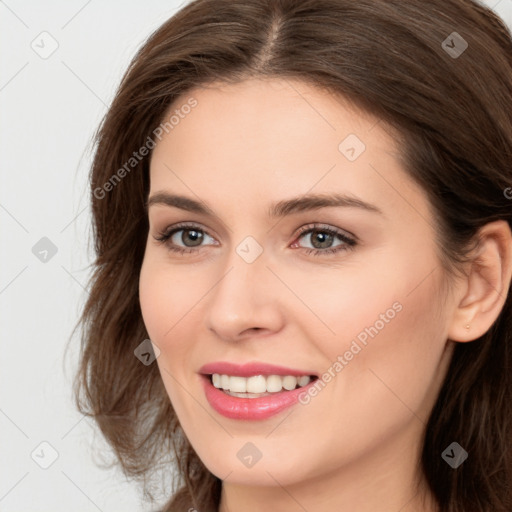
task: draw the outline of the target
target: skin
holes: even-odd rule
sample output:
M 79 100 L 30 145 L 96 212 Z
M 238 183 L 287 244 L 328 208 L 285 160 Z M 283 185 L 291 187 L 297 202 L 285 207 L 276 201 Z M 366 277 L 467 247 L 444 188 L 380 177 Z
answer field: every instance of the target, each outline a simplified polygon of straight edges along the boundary
M 151 156 L 149 197 L 163 190 L 203 201 L 216 213 L 216 218 L 159 204 L 149 206 L 149 232 L 140 278 L 140 304 L 149 336 L 161 352 L 157 362 L 166 390 L 188 439 L 207 468 L 223 481 L 220 512 L 271 510 L 275 511 L 406 512 L 436 510 L 418 467 L 423 432 L 449 364 L 455 343 L 473 340 L 485 332 L 500 313 L 511 278 L 510 229 L 502 220 L 486 226 L 477 258 L 480 264 L 448 287 L 436 251 L 433 218 L 426 195 L 399 166 L 397 145 L 384 124 L 339 98 L 297 80 L 250 79 L 237 84 L 215 84 L 187 92 L 172 108 L 194 96 L 199 104 L 159 141 Z M 243 421 L 225 418 L 210 408 L 197 373 L 203 364 L 215 361 L 268 362 L 322 375 L 348 349 L 357 335 L 373 324 L 398 301 L 402 308 L 307 405 L 298 404 L 264 421 Z M 271 203 L 305 193 L 349 193 L 380 208 L 382 214 L 351 207 L 332 207 L 291 214 L 276 220 L 266 216 Z M 357 246 L 334 254 L 307 255 L 307 248 L 318 247 L 312 234 L 297 236 L 300 227 L 319 222 L 357 237 Z M 179 255 L 154 238 L 178 222 L 192 222 L 205 233 L 201 247 L 196 247 L 188 231 L 175 233 L 173 243 L 197 252 Z M 356 134 L 367 148 L 355 161 L 349 161 L 337 147 L 348 134 Z M 247 236 L 252 236 L 264 250 L 254 262 L 248 264 L 235 250 Z M 236 456 L 247 442 L 254 443 L 263 457 L 249 469 Z M 344 243 L 335 237 L 330 248 Z

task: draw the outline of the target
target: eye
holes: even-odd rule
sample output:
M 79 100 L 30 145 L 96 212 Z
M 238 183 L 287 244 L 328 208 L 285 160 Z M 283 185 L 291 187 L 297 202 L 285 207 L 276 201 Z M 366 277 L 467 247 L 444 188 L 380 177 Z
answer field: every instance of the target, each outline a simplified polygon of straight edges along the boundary
M 299 234 L 298 239 L 305 238 L 309 238 L 311 247 L 303 247 L 296 242 L 292 243 L 292 247 L 301 247 L 305 249 L 306 254 L 321 255 L 331 254 L 346 250 L 353 249 L 357 244 L 356 240 L 336 228 L 330 226 L 314 224 L 303 227 Z M 340 243 L 337 245 L 332 245 L 337 239 Z
M 188 224 L 182 223 L 173 227 L 173 229 L 159 234 L 155 239 L 160 242 L 166 245 L 169 250 L 179 253 L 189 253 L 196 252 L 206 238 L 214 239 L 198 226 L 194 224 Z M 184 246 L 179 246 L 178 242 L 184 243 Z M 218 245 L 218 243 L 214 243 L 213 245 Z M 180 233 L 181 231 L 181 235 L 177 236 Z

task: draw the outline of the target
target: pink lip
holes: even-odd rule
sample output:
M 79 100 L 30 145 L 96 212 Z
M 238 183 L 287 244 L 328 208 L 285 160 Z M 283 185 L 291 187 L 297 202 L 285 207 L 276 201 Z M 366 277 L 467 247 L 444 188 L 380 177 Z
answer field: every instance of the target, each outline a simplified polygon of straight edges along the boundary
M 231 396 L 213 386 L 208 376 L 203 375 L 202 378 L 206 397 L 212 408 L 220 414 L 230 419 L 247 420 L 263 420 L 277 414 L 287 408 L 297 403 L 300 394 L 307 391 L 309 387 L 315 384 L 316 380 L 311 381 L 308 385 L 289 391 L 283 391 L 270 395 L 257 398 L 243 398 Z
M 306 392 L 309 387 L 315 384 L 316 378 L 305 386 L 290 391 L 284 390 L 280 392 L 257 398 L 249 398 L 233 397 L 213 386 L 209 375 L 215 373 L 246 377 L 257 375 L 292 375 L 296 376 L 309 375 L 314 375 L 314 373 L 260 363 L 250 363 L 242 366 L 224 362 L 205 364 L 200 370 L 206 397 L 211 407 L 220 414 L 230 419 L 249 420 L 264 420 L 297 403 L 300 394 Z
M 283 367 L 265 363 L 252 362 L 242 365 L 226 362 L 215 362 L 204 365 L 200 368 L 199 373 L 206 375 L 210 375 L 215 373 L 233 376 L 249 377 L 256 375 L 280 375 L 284 376 L 288 375 L 295 376 L 313 375 L 317 376 L 315 373 L 308 370 L 300 370 Z
M 298 402 L 298 396 L 317 381 L 311 381 L 308 385 L 289 391 L 283 391 L 270 395 L 257 398 L 245 398 L 233 397 L 214 387 L 208 376 L 202 376 L 203 383 L 206 397 L 212 408 L 220 414 L 228 418 L 242 420 L 263 420 L 275 415 Z

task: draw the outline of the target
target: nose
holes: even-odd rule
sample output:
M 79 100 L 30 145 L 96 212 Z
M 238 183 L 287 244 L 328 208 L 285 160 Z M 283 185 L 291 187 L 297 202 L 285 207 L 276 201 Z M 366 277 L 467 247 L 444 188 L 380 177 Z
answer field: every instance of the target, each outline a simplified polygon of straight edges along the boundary
M 283 325 L 283 313 L 281 300 L 283 291 L 279 286 L 280 282 L 268 268 L 264 251 L 253 263 L 246 263 L 234 249 L 217 283 L 208 295 L 208 301 L 205 313 L 206 327 L 220 338 L 227 341 L 237 341 L 245 338 L 265 335 L 279 331 Z

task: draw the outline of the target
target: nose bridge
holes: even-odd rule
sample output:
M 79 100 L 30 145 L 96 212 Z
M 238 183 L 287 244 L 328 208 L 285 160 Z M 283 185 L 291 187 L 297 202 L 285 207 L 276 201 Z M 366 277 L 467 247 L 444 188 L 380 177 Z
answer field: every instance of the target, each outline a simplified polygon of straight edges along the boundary
M 268 277 L 264 275 L 270 272 L 266 267 L 268 260 L 268 251 L 264 250 L 263 243 L 258 242 L 255 237 L 251 235 L 247 235 L 239 242 L 233 245 L 226 257 L 225 264 L 226 271 L 225 276 L 218 285 L 228 296 L 235 296 L 239 295 L 242 300 L 248 291 L 245 288 L 252 285 L 254 291 L 254 286 L 258 281 L 261 282 Z
M 267 267 L 268 259 L 263 247 L 252 237 L 246 237 L 237 245 L 233 247 L 225 261 L 224 270 L 211 295 L 206 316 L 207 327 L 226 339 L 233 339 L 246 330 L 255 328 L 272 330 L 278 328 L 280 315 L 278 302 L 274 287 L 271 283 L 273 276 Z
M 226 272 L 216 287 L 215 298 L 215 304 L 220 307 L 233 307 L 233 313 L 238 314 L 242 313 L 245 308 L 254 305 L 263 298 L 268 287 L 261 286 L 269 278 L 263 274 L 270 273 L 265 264 L 267 259 L 262 247 L 258 244 L 261 249 L 259 251 L 254 241 L 244 240 L 234 247 L 226 259 L 225 266 Z

